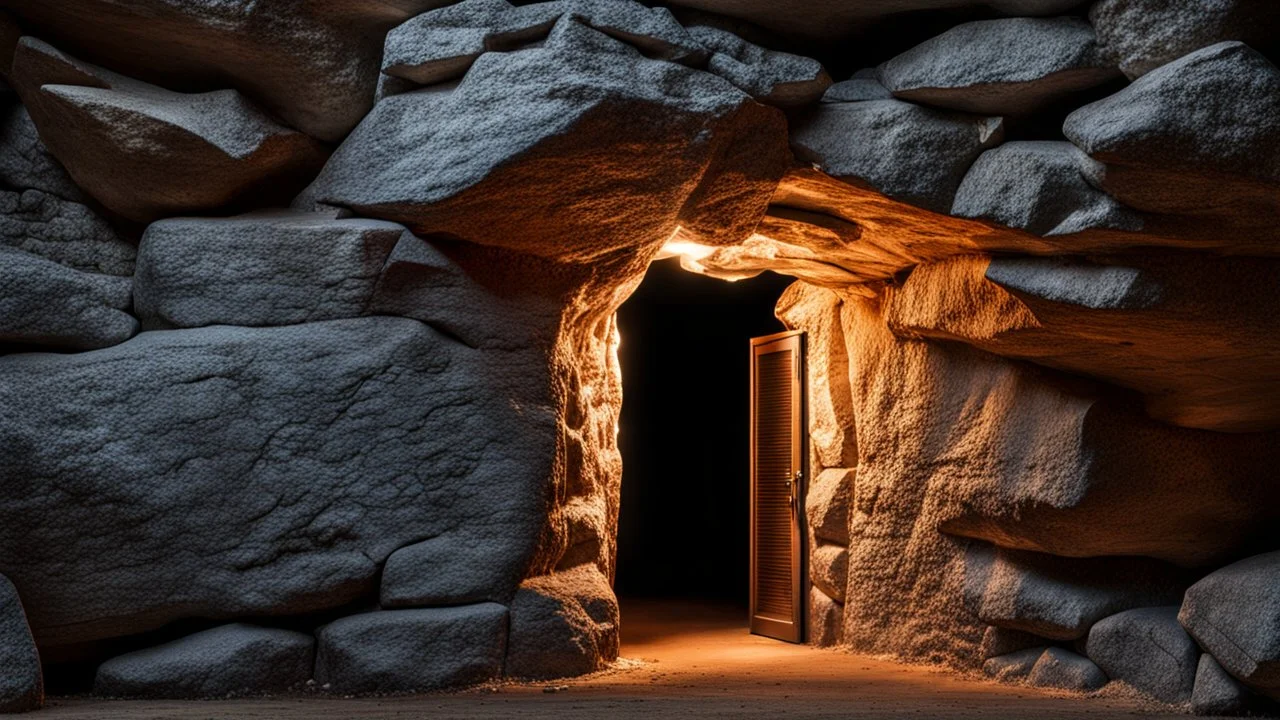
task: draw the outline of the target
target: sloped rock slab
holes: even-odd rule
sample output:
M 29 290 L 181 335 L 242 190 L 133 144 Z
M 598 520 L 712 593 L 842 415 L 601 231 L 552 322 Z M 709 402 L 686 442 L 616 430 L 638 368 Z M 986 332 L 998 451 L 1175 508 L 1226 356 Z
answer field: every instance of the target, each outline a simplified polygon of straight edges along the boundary
M 35 38 L 22 38 L 14 58 L 13 79 L 51 153 L 60 160 L 77 184 L 108 208 L 133 221 L 147 222 L 164 216 L 260 201 L 262 197 L 289 198 L 325 160 L 326 148 L 307 136 L 280 125 L 232 89 L 195 94 L 176 93 L 116 74 L 67 56 Z
M 196 633 L 165 644 L 115 657 L 102 664 L 97 671 L 94 688 L 95 694 L 118 697 L 189 698 L 207 698 L 282 692 L 301 685 L 311 678 L 315 641 L 310 635 L 288 630 L 267 628 L 235 623 Z
M 1275 50 L 1280 30 L 1280 8 L 1268 0 L 1222 0 L 1194 3 L 1170 3 L 1163 0 L 1101 0 L 1090 7 L 1089 19 L 1097 33 L 1102 52 L 1113 59 L 1131 80 L 1192 52 L 1223 41 L 1241 41 L 1261 51 Z
M 895 97 L 928 105 L 984 115 L 1026 115 L 1064 97 L 1103 84 L 1119 75 L 1114 63 L 1107 60 L 1097 48 L 1094 32 L 1089 23 L 1079 18 L 1063 17 L 1055 18 L 1010 18 L 960 24 L 880 65 L 877 78 Z
M 345 617 L 323 627 L 317 633 L 315 680 L 323 689 L 338 693 L 406 692 L 435 690 L 476 684 L 501 676 L 507 641 L 508 610 L 495 602 L 451 607 L 379 611 Z
M 747 41 L 728 31 L 706 26 L 694 26 L 687 29 L 691 36 L 711 53 L 707 61 L 707 70 L 725 79 L 762 102 L 781 107 L 797 107 L 810 104 L 820 99 L 831 84 L 831 78 L 819 62 L 811 58 L 767 49 Z
M 1108 683 L 1108 678 L 1098 666 L 1086 658 L 1061 648 L 1052 647 L 1045 650 L 1036 663 L 1027 677 L 1028 682 L 1032 686 L 1080 692 L 1090 692 L 1100 689 Z
M 138 321 L 130 314 L 132 282 L 127 278 L 81 272 L 19 250 L 0 246 L 0 343 L 66 350 L 88 350 L 108 347 L 126 341 L 138 331 Z
M 26 354 L 0 357 L 0 402 L 6 409 L 0 441 L 8 449 L 0 463 L 0 483 L 10 490 L 0 505 L 0 570 L 23 588 L 33 632 L 43 647 L 147 631 L 176 619 L 290 615 L 328 609 L 375 595 L 380 566 L 393 551 L 427 537 L 452 537 L 484 549 L 466 560 L 510 568 L 510 574 L 526 573 L 545 520 L 555 434 L 543 376 L 518 353 L 488 353 L 468 347 L 413 319 L 374 317 L 258 329 L 225 326 L 147 333 L 109 349 L 73 355 Z M 472 566 L 454 563 L 440 571 L 465 576 Z M 94 593 L 84 593 L 83 577 L 97 577 Z

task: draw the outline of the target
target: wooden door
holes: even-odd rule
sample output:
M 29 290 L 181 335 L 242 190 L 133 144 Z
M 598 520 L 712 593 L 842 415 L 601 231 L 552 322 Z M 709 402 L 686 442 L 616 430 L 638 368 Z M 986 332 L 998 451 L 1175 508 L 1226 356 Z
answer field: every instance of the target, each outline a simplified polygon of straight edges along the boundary
M 804 572 L 801 524 L 801 506 L 803 474 L 804 398 L 803 335 L 799 332 L 787 332 L 751 340 L 751 421 L 750 438 L 751 527 L 750 632 L 792 642 L 803 642 L 803 612 L 807 578 Z

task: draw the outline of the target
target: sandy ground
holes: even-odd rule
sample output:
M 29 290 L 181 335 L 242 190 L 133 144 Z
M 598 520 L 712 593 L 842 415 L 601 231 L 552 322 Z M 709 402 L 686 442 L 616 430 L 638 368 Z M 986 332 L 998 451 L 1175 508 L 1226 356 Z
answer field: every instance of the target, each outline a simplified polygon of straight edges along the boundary
M 102 720 L 172 718 L 186 720 L 225 718 L 332 720 L 351 718 L 650 718 L 656 716 L 758 718 L 789 717 L 998 719 L 1105 718 L 1132 716 L 1185 719 L 1189 716 L 1146 706 L 1124 696 L 1082 698 L 1061 696 L 1024 687 L 1008 686 L 839 652 L 788 644 L 747 634 L 741 614 L 709 606 L 629 603 L 624 604 L 623 657 L 617 668 L 588 677 L 548 683 L 499 685 L 454 693 L 378 698 L 344 698 L 319 695 L 276 698 L 181 702 L 104 700 L 93 698 L 52 698 L 49 707 L 32 718 Z

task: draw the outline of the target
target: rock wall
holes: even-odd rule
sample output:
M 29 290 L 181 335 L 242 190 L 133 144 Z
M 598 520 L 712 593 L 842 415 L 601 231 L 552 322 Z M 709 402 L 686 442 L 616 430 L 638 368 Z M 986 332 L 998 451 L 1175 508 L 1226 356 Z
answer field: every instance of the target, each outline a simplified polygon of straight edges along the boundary
M 808 331 L 810 637 L 813 642 L 985 670 L 994 677 L 1089 691 L 1114 680 L 1202 712 L 1249 711 L 1280 697 L 1275 612 L 1280 355 L 1274 313 L 1280 219 L 1280 17 L 1266 0 L 1226 0 L 1194 7 L 1143 0 L 901 0 L 794 7 L 752 0 L 681 0 L 669 8 L 619 0 L 208 3 L 8 0 L 0 17 L 0 509 L 0 660 L 0 711 L 40 706 L 43 667 L 96 666 L 100 694 L 182 697 L 289 691 L 311 681 L 335 693 L 397 692 L 596 671 L 617 656 L 619 615 L 612 588 L 622 458 L 616 444 L 621 392 L 614 313 L 654 258 L 680 254 L 685 268 L 732 280 L 772 269 L 799 278 L 777 307 L 787 325 Z M 861 54 L 807 58 L 785 49 L 837 47 L 876 36 Z M 938 34 L 918 38 L 900 22 L 908 10 Z

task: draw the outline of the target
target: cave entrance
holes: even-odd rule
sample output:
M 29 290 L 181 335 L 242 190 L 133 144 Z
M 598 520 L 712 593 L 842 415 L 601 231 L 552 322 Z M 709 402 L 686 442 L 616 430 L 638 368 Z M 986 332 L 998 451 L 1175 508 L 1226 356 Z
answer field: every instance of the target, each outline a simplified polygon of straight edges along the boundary
M 677 258 L 653 262 L 638 289 L 618 311 L 623 392 L 619 441 L 623 462 L 615 587 L 624 612 L 624 638 L 642 624 L 647 632 L 681 632 L 731 624 L 746 630 L 753 614 L 751 583 L 752 494 L 751 425 L 753 338 L 788 333 L 773 312 L 779 296 L 794 279 L 770 273 L 732 283 L 683 271 Z M 802 639 L 798 622 L 791 640 Z

